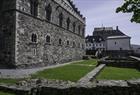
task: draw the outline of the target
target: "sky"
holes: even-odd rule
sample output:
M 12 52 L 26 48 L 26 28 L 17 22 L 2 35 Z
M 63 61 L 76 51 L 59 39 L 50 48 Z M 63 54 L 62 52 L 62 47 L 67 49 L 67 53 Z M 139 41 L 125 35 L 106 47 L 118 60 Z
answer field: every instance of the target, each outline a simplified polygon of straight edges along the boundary
M 101 26 L 108 27 L 113 27 L 115 30 L 117 25 L 122 32 L 131 37 L 131 44 L 136 44 L 140 45 L 140 24 L 136 24 L 135 22 L 130 22 L 130 20 L 132 16 L 132 14 L 128 13 L 117 13 L 115 12 L 117 7 L 121 6 L 123 4 L 124 0 L 73 0 L 74 4 L 76 4 L 76 6 L 84 16 L 85 18 L 86 16 L 86 35 L 92 35 L 92 33 L 95 27 L 103 27 Z

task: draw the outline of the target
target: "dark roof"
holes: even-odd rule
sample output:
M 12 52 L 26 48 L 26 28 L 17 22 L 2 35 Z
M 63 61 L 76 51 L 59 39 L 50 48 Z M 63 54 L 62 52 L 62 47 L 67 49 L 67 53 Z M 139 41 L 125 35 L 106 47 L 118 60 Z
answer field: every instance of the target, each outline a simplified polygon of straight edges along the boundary
M 94 36 L 100 36 L 105 40 L 108 38 L 106 37 L 113 36 L 127 36 L 118 29 L 116 30 L 104 30 L 98 31 L 94 30 L 93 35 Z
M 100 36 L 87 36 L 86 38 L 86 42 L 92 42 L 90 43 L 97 42 L 98 42 L 98 43 L 102 41 L 104 41 L 104 39 Z

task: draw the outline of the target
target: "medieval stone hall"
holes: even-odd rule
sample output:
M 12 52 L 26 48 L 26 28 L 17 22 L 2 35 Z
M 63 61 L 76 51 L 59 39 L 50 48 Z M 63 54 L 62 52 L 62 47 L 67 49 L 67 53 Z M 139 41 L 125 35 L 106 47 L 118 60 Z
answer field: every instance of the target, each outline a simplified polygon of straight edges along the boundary
M 80 11 L 76 8 L 72 1 L 68 0 L 1 0 L 0 7 L 0 61 L 1 67 L 12 67 L 10 68 L 16 67 L 23 68 L 27 67 L 44 66 L 53 65 L 71 61 L 81 59 L 84 54 L 85 54 L 84 47 L 85 39 L 84 41 L 85 29 L 85 18 L 81 15 Z

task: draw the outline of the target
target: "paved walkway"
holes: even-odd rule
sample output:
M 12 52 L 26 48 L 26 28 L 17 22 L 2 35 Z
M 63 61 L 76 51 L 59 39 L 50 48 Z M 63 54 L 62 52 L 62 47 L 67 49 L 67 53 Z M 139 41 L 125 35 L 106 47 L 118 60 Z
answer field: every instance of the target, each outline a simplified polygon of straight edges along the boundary
M 107 65 L 104 64 L 103 64 L 99 65 L 99 66 L 95 68 L 90 72 L 79 80 L 78 82 L 83 84 L 86 83 L 90 82 L 91 81 L 95 79 L 93 78 L 95 78 L 98 73 L 99 75 L 99 72 Z
M 12 79 L 17 78 L 25 78 L 30 77 L 30 75 L 35 73 L 39 71 L 43 71 L 41 70 L 47 69 L 59 67 L 73 63 L 78 62 L 84 61 L 82 60 L 79 61 L 75 61 L 67 63 L 61 64 L 60 64 L 53 66 L 42 67 L 30 69 L 0 69 L 0 78 L 14 78 Z
M 140 58 L 139 57 L 131 56 L 130 57 L 135 59 L 139 61 L 140 61 Z

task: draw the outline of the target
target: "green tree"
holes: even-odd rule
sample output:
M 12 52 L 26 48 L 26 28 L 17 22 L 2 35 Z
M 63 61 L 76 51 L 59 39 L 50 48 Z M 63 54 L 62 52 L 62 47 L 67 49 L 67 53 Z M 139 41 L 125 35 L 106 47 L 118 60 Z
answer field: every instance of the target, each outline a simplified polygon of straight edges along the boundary
M 117 8 L 116 10 L 117 14 L 119 12 L 128 13 L 132 13 L 133 14 L 131 19 L 131 23 L 132 22 L 140 23 L 140 0 L 124 0 L 125 2 L 122 6 Z

